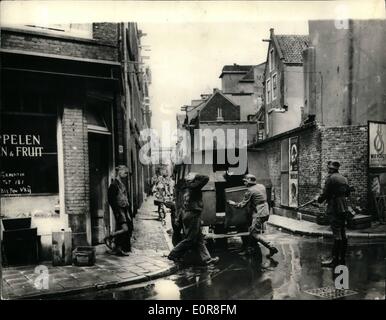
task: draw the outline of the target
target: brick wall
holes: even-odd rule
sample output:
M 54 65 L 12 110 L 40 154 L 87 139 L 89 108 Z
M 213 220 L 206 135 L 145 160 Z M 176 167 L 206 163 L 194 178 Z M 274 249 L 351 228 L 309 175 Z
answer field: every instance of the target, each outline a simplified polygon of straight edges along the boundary
M 275 192 L 274 202 L 276 207 L 281 207 L 281 141 L 293 137 L 298 137 L 299 166 L 298 181 L 299 195 L 298 204 L 302 204 L 314 198 L 320 191 L 321 182 L 320 184 L 321 157 L 320 155 L 321 145 L 320 141 L 321 137 L 319 128 L 315 127 L 283 136 L 279 138 L 266 143 L 264 146 L 264 150 L 266 151 L 271 181 Z M 318 210 L 312 207 L 307 207 L 308 211 L 313 214 L 316 214 Z
M 97 42 L 113 46 L 117 46 L 118 34 L 118 25 L 115 23 L 94 23 L 93 26 L 93 39 L 98 40 L 100 40 Z
M 75 244 L 85 244 L 87 237 L 87 219 L 89 216 L 89 176 L 88 153 L 88 140 L 86 119 L 82 108 L 79 104 L 71 103 L 64 104 L 62 123 L 63 131 L 64 176 L 65 184 L 65 202 L 66 214 L 68 214 L 69 221 L 73 234 L 73 239 Z
M 350 185 L 355 187 L 356 191 L 350 196 L 350 205 L 355 206 L 359 206 L 363 209 L 368 208 L 367 191 L 367 126 L 355 126 L 333 127 L 316 126 L 307 129 L 281 135 L 276 139 L 271 140 L 261 144 L 267 155 L 269 169 L 269 173 L 275 193 L 274 204 L 277 208 L 281 208 L 281 182 L 280 178 L 281 174 L 280 169 L 281 154 L 280 145 L 281 141 L 288 138 L 297 136 L 299 139 L 299 170 L 298 183 L 299 193 L 298 204 L 300 205 L 311 200 L 317 195 L 321 193 L 327 173 L 327 161 L 331 159 L 335 159 L 341 163 L 341 168 L 340 172 L 348 179 Z M 311 206 L 306 206 L 301 211 L 308 214 L 315 215 L 325 210 L 324 205 L 319 208 Z
M 311 200 L 320 193 L 321 183 L 321 141 L 321 135 L 319 126 L 300 133 L 299 136 L 299 164 L 298 185 L 299 191 L 298 204 L 300 205 Z M 315 216 L 319 211 L 316 207 L 309 206 L 304 209 Z
M 97 41 L 90 39 L 81 39 L 63 36 L 63 35 L 58 36 L 53 34 L 45 34 L 41 32 L 37 32 L 24 30 L 3 29 L 1 32 L 1 47 L 5 49 L 21 50 L 37 52 L 48 54 L 54 54 L 81 58 L 103 60 L 114 61 L 118 61 L 118 51 L 116 46 L 117 42 L 117 28 L 116 24 L 95 24 L 93 29 L 94 37 Z
M 355 187 L 356 191 L 350 196 L 350 203 L 354 206 L 359 206 L 364 209 L 368 208 L 367 192 L 368 180 L 367 182 L 368 172 L 368 162 L 367 158 L 368 150 L 368 135 L 367 126 L 342 126 L 338 127 L 330 127 L 322 128 L 322 163 L 326 164 L 329 159 L 335 159 L 341 163 L 340 171 L 348 180 L 350 185 Z M 324 180 L 327 173 L 326 165 L 322 165 L 322 179 Z

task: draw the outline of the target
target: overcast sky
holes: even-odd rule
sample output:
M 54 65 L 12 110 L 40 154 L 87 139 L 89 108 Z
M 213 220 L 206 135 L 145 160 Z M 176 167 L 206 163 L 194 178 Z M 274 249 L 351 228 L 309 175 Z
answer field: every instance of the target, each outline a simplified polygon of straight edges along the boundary
M 274 27 L 276 34 L 308 34 L 308 20 L 325 19 L 360 18 L 365 19 L 385 18 L 385 0 L 350 0 L 346 1 L 0 1 L 0 23 L 22 23 L 20 24 L 107 22 L 135 21 L 148 36 L 142 37 L 143 45 L 149 45 L 151 51 L 143 51 L 142 55 L 150 57 L 144 61 L 150 65 L 152 73 L 152 84 L 150 90 L 153 115 L 152 126 L 161 133 L 162 128 L 176 129 L 176 115 L 182 105 L 190 104 L 191 100 L 198 98 L 201 93 L 211 92 L 214 87 L 221 88 L 219 76 L 222 68 L 225 64 L 258 64 L 265 61 L 267 44 L 261 40 L 269 38 L 269 29 Z M 164 146 L 171 146 L 169 132 L 161 139 Z
M 140 23 L 139 27 L 148 35 L 143 38 L 143 43 L 150 46 L 151 51 L 143 54 L 150 57 L 147 61 L 151 68 L 152 73 L 151 96 L 151 104 L 153 112 L 153 127 L 161 132 L 165 128 L 176 128 L 176 112 L 181 112 L 180 107 L 190 103 L 192 99 L 198 99 L 201 93 L 210 93 L 215 88 L 221 88 L 221 82 L 219 76 L 224 65 L 233 63 L 249 65 L 258 64 L 265 61 L 268 43 L 261 40 L 269 38 L 269 29 L 273 27 L 276 33 L 297 34 L 308 34 L 308 23 L 304 20 L 294 22 L 254 22 L 245 23 L 241 22 L 231 23 Z M 162 140 L 163 145 L 169 145 L 168 133 Z

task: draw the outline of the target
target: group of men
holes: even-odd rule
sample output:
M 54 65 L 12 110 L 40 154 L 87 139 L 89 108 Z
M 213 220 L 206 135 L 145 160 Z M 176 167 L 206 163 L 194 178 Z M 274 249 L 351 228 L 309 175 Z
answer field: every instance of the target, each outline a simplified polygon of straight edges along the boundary
M 207 265 L 219 262 L 219 257 L 212 257 L 207 249 L 201 229 L 201 214 L 203 209 L 202 190 L 209 180 L 209 176 L 191 172 L 173 188 L 174 200 L 166 204 L 171 210 L 171 215 L 173 231 L 173 243 L 174 247 L 167 258 L 176 262 L 182 262 L 187 252 L 196 252 L 202 264 Z M 347 249 L 346 223 L 348 212 L 347 198 L 351 192 L 347 179 L 339 173 L 340 162 L 335 161 L 327 161 L 328 175 L 326 179 L 322 194 L 313 200 L 320 203 L 327 202 L 327 208 L 326 212 L 334 237 L 334 242 L 332 250 L 332 258 L 321 263 L 323 267 L 333 267 L 339 264 L 345 264 L 345 257 Z M 127 167 L 119 165 L 116 169 L 116 178 L 111 184 L 108 191 L 108 199 L 116 220 L 116 231 L 105 238 L 106 245 L 111 248 L 111 242 L 115 243 L 114 250 L 119 255 L 128 255 L 131 248 L 130 241 L 133 228 L 133 217 L 124 181 L 128 173 Z M 247 189 L 242 200 L 237 203 L 229 200 L 228 204 L 239 208 L 244 207 L 248 209 L 250 221 L 249 235 L 246 248 L 248 254 L 260 243 L 269 250 L 269 257 L 275 254 L 279 251 L 261 236 L 261 231 L 270 214 L 265 186 L 258 184 L 254 175 L 248 173 L 243 180 Z M 160 182 L 159 177 L 156 183 Z
M 156 175 L 153 176 L 151 180 L 151 194 L 159 194 L 163 197 L 168 196 L 173 194 L 174 184 L 173 179 L 172 179 L 168 176 L 166 172 L 165 172 L 161 174 L 161 172 L 157 171 Z
M 170 253 L 168 258 L 177 262 L 182 262 L 186 253 L 190 251 L 198 253 L 201 263 L 205 265 L 213 264 L 218 262 L 220 258 L 211 256 L 205 244 L 204 237 L 201 231 L 201 214 L 203 207 L 201 188 L 210 180 L 208 176 L 190 172 L 180 185 L 176 186 L 181 196 L 181 209 L 180 213 L 176 215 L 172 212 L 175 220 L 179 218 L 180 222 L 172 221 L 173 231 L 179 233 L 181 228 L 183 229 L 183 238 L 180 242 L 176 243 L 174 248 Z M 257 184 L 255 175 L 247 174 L 243 180 L 248 189 L 245 194 L 241 202 L 237 203 L 229 200 L 227 204 L 239 207 L 246 207 L 249 213 L 251 224 L 249 230 L 248 244 L 246 248 L 247 253 L 250 253 L 259 242 L 269 249 L 269 257 L 275 254 L 279 251 L 260 236 L 264 222 L 268 221 L 269 213 L 269 209 L 267 201 L 267 196 L 265 187 L 261 184 Z
M 208 182 L 209 177 L 195 173 L 190 173 L 177 187 L 182 197 L 180 214 L 176 214 L 176 207 L 172 208 L 172 221 L 173 231 L 179 235 L 182 227 L 184 239 L 177 238 L 172 244 L 176 245 L 167 258 L 177 262 L 182 261 L 185 254 L 190 250 L 196 250 L 203 264 L 210 264 L 219 261 L 218 257 L 212 258 L 206 247 L 201 229 L 201 214 L 203 207 L 201 188 Z M 347 199 L 351 190 L 347 179 L 339 173 L 340 162 L 331 160 L 327 162 L 328 173 L 322 193 L 313 200 L 319 203 L 327 202 L 326 215 L 333 233 L 334 241 L 331 258 L 321 262 L 322 267 L 333 267 L 346 264 L 345 258 L 348 244 L 346 233 L 346 223 L 349 213 Z M 279 251 L 261 236 L 265 221 L 268 221 L 270 212 L 267 197 L 266 189 L 264 185 L 257 183 L 255 175 L 247 174 L 243 180 L 247 189 L 242 200 L 238 203 L 228 200 L 228 204 L 240 208 L 247 208 L 250 220 L 249 235 L 247 239 L 245 248 L 247 254 L 253 253 L 260 243 L 269 250 L 267 257 L 273 256 Z

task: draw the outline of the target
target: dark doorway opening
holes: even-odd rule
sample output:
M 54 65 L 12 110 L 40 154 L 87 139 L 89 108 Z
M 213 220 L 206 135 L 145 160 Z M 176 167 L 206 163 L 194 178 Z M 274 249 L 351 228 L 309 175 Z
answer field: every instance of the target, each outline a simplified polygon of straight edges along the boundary
M 109 183 L 109 147 L 110 143 L 109 142 L 110 136 L 105 134 L 89 133 L 89 163 L 90 185 L 90 209 L 91 225 L 92 245 L 96 245 L 102 243 L 105 236 L 110 228 L 110 224 L 109 207 L 107 194 Z

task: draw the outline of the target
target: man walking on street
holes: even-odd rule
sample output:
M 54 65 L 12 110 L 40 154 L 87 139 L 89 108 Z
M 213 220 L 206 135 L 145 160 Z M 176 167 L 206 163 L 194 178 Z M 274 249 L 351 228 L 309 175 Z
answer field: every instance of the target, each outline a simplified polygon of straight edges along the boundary
M 191 172 L 187 176 L 181 189 L 182 195 L 182 220 L 184 235 L 184 239 L 175 246 L 168 256 L 169 259 L 178 262 L 182 259 L 184 254 L 191 249 L 195 249 L 198 251 L 202 264 L 207 265 L 217 263 L 219 259 L 218 257 L 212 258 L 205 244 L 204 237 L 201 231 L 201 213 L 203 208 L 202 193 L 201 189 L 209 181 L 209 177 L 205 175 L 200 175 Z
M 251 225 L 249 229 L 249 245 L 260 243 L 268 249 L 269 251 L 268 257 L 270 257 L 278 252 L 278 250 L 260 236 L 260 233 L 263 228 L 263 224 L 269 219 L 269 207 L 267 201 L 267 197 L 266 190 L 265 186 L 261 184 L 257 184 L 255 175 L 250 174 L 246 174 L 243 180 L 248 189 L 246 192 L 242 201 L 238 203 L 230 200 L 228 202 L 229 204 L 239 208 L 247 207 L 252 220 Z
M 338 265 L 345 265 L 345 256 L 347 248 L 346 226 L 346 222 L 348 210 L 348 206 L 346 197 L 349 196 L 350 190 L 347 179 L 339 173 L 340 162 L 336 161 L 328 161 L 328 175 L 326 179 L 322 194 L 315 199 L 320 203 L 327 202 L 326 216 L 328 216 L 334 239 L 334 242 L 332 250 L 332 258 L 321 263 L 323 267 L 329 267 L 333 268 Z
M 112 249 L 112 242 L 115 241 L 115 253 L 118 255 L 128 256 L 131 249 L 131 239 L 133 228 L 132 215 L 130 214 L 131 210 L 125 185 L 124 186 L 123 180 L 128 176 L 128 168 L 123 165 L 116 166 L 116 177 L 108 188 L 108 201 L 113 211 L 116 224 L 116 231 L 105 238 L 105 242 L 106 246 Z

